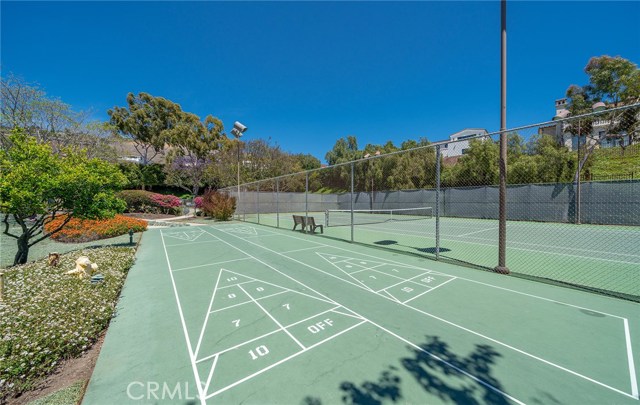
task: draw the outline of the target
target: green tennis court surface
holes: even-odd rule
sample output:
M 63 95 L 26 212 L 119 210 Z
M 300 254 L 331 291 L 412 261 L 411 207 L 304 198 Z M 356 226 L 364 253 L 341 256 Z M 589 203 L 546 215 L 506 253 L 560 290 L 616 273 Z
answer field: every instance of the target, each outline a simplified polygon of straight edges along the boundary
M 628 226 L 612 226 L 520 221 L 507 221 L 507 240 L 508 266 L 512 272 L 544 279 L 549 279 L 623 295 L 637 297 L 640 293 L 640 278 L 637 273 L 640 268 L 640 231 L 638 227 Z M 480 219 L 441 217 L 440 222 L 440 257 L 492 268 L 498 263 L 498 220 Z M 435 218 L 404 220 L 398 215 L 399 220 L 379 221 L 375 223 L 356 224 L 354 231 L 354 240 L 360 243 L 434 257 L 436 241 Z M 294 226 L 290 214 L 270 214 L 251 215 L 247 220 L 275 227 L 290 229 Z M 324 236 L 349 241 L 351 237 L 350 225 L 324 228 Z M 344 213 L 335 218 L 345 225 L 349 223 L 348 215 Z M 325 212 L 309 212 L 318 220 L 323 221 Z
M 298 232 L 245 223 L 229 223 L 217 225 L 146 231 L 136 261 L 127 279 L 116 318 L 112 322 L 84 400 L 84 404 L 143 403 L 233 403 L 324 404 L 347 403 L 429 403 L 638 404 L 638 378 L 640 321 L 638 304 L 583 292 L 450 265 L 412 256 Z

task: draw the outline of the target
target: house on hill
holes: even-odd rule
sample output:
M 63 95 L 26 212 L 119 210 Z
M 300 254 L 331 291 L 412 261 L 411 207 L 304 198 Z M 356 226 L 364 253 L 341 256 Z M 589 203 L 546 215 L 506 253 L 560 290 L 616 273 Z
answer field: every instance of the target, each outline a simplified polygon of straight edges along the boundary
M 487 129 L 475 128 L 467 128 L 449 136 L 449 142 L 444 145 L 441 149 L 441 153 L 446 162 L 447 160 L 452 161 L 456 161 L 460 156 L 464 155 L 469 147 L 469 142 L 470 138 L 480 137 L 480 139 L 487 139 L 483 135 L 488 135 Z

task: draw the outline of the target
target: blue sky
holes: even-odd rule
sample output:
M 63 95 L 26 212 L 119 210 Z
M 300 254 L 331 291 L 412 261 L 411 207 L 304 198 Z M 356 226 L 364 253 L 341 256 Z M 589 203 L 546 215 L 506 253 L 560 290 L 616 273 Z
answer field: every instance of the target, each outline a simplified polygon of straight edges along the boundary
M 1 2 L 1 65 L 3 74 L 12 72 L 41 85 L 50 96 L 58 97 L 80 110 L 92 109 L 93 118 L 107 120 L 106 111 L 115 105 L 124 106 L 127 92 L 146 92 L 168 98 L 202 117 L 211 114 L 222 119 L 228 132 L 236 119 L 248 126 L 247 138 L 270 138 L 288 152 L 312 154 L 322 159 L 340 136 L 356 135 L 360 146 L 392 140 L 396 145 L 409 138 L 427 137 L 430 141 L 443 140 L 450 134 L 467 127 L 481 127 L 493 132 L 499 128 L 500 3 L 496 1 L 450 2 Z M 537 2 L 509 1 L 508 8 L 508 127 L 548 120 L 554 115 L 554 100 L 563 96 L 569 84 L 587 84 L 583 69 L 591 56 L 619 55 L 640 64 L 640 2 Z

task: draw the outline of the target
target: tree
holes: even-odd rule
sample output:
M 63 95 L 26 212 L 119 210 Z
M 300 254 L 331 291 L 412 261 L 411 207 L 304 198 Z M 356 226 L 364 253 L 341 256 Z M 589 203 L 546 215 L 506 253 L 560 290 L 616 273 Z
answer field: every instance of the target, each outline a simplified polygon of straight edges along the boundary
M 115 107 L 108 111 L 110 118 L 110 123 L 118 134 L 132 141 L 136 150 L 140 156 L 143 166 L 151 162 L 160 154 L 163 153 L 165 145 L 175 134 L 171 132 L 180 120 L 181 106 L 161 97 L 155 97 L 147 93 L 141 92 L 137 96 L 132 93 L 127 94 L 127 107 Z
M 204 122 L 201 122 L 199 117 L 192 113 L 180 112 L 175 127 L 168 132 L 169 136 L 168 141 L 172 147 L 165 168 L 167 176 L 166 180 L 168 184 L 174 185 L 189 191 L 193 196 L 197 196 L 200 189 L 204 184 L 206 176 L 206 167 L 212 163 L 212 152 L 221 148 L 224 140 L 223 127 L 222 121 L 210 115 L 206 117 Z
M 112 144 L 111 132 L 104 123 L 95 121 L 87 121 L 88 112 L 74 111 L 70 105 L 57 98 L 50 98 L 39 85 L 27 81 L 10 73 L 1 80 L 0 126 L 2 130 L 0 134 L 0 145 L 5 145 L 11 130 L 17 127 L 21 128 L 28 134 L 40 141 L 50 143 L 55 153 L 69 147 L 79 150 L 84 150 L 88 157 L 99 157 L 114 162 L 117 158 Z
M 0 94 L 2 101 L 0 104 L 0 124 L 3 129 L 12 129 L 18 127 L 28 130 L 32 126 L 34 118 L 34 105 L 45 97 L 45 93 L 35 85 L 27 82 L 23 79 L 10 73 L 0 81 Z M 8 139 L 8 133 L 3 133 L 3 142 Z
M 294 156 L 303 170 L 308 170 L 317 169 L 321 167 L 321 163 L 319 159 L 314 156 L 310 154 L 296 154 Z
M 464 186 L 491 185 L 497 184 L 499 173 L 499 149 L 498 144 L 489 139 L 480 139 L 476 138 L 469 141 L 469 147 L 466 154 L 461 157 L 458 163 L 457 185 Z
M 98 159 L 89 159 L 83 154 L 68 150 L 63 154 L 55 154 L 50 145 L 41 143 L 21 130 L 15 129 L 8 139 L 8 147 L 0 150 L 0 208 L 5 235 L 16 239 L 18 249 L 14 259 L 14 265 L 27 263 L 29 248 L 61 230 L 71 218 L 77 217 L 90 218 L 100 218 L 109 217 L 124 210 L 125 204 L 114 195 L 127 181 L 115 166 Z M 49 232 L 44 232 L 44 224 L 64 214 L 64 220 L 59 227 Z
M 388 188 L 393 189 L 417 189 L 435 186 L 435 171 L 436 167 L 435 148 L 431 147 L 424 147 L 429 145 L 429 141 L 424 137 L 418 141 L 412 140 L 408 140 L 402 143 L 401 149 L 404 150 L 423 147 L 419 149 L 384 158 L 393 162 L 393 166 L 389 176 L 387 176 Z
M 590 113 L 595 102 L 602 102 L 608 110 L 623 105 L 630 105 L 640 102 L 640 70 L 636 64 L 619 56 L 615 57 L 605 55 L 598 57 L 594 57 L 589 60 L 584 70 L 589 77 L 589 84 L 584 86 L 571 85 L 567 90 L 566 95 L 569 101 L 569 111 L 572 116 Z M 564 132 L 577 135 L 579 140 L 583 135 L 586 141 L 578 148 L 583 152 L 574 176 L 574 181 L 577 181 L 584 166 L 594 150 L 606 139 L 617 139 L 622 140 L 625 135 L 629 135 L 629 141 L 634 142 L 638 136 L 640 109 L 636 107 L 617 111 L 612 111 L 596 116 L 591 116 L 569 121 L 564 128 Z M 597 119 L 598 123 L 609 122 L 602 130 L 606 136 L 594 133 L 594 123 Z

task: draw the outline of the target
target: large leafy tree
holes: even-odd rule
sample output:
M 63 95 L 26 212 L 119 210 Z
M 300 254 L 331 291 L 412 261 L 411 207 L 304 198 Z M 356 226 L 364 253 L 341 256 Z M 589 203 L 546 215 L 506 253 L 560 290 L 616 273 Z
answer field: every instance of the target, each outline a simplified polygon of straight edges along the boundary
M 144 165 L 152 162 L 160 154 L 164 152 L 165 146 L 176 133 L 171 132 L 176 126 L 180 120 L 182 112 L 180 105 L 161 97 L 155 97 L 147 93 L 141 92 L 137 96 L 130 92 L 127 96 L 127 107 L 115 107 L 108 111 L 110 122 L 116 132 L 132 142 Z
M 609 109 L 625 105 L 632 105 L 640 102 L 640 70 L 636 64 L 619 56 L 613 57 L 605 55 L 591 58 L 585 67 L 584 71 L 589 77 L 589 83 L 583 86 L 571 85 L 567 90 L 566 96 L 569 102 L 569 111 L 572 116 L 590 113 L 594 103 L 601 102 L 605 104 L 605 108 Z M 637 140 L 640 129 L 640 107 L 606 112 L 597 116 L 587 117 L 569 121 L 564 131 L 586 139 L 580 148 L 582 152 L 573 180 L 577 181 L 584 166 L 595 149 L 606 139 L 615 139 L 622 140 L 623 136 L 628 135 L 631 143 Z M 605 137 L 594 133 L 594 121 L 609 123 L 604 127 Z
M 172 147 L 165 167 L 166 183 L 182 188 L 196 196 L 201 188 L 205 185 L 206 175 L 206 167 L 212 163 L 213 152 L 222 148 L 227 137 L 223 134 L 223 126 L 222 121 L 210 115 L 205 118 L 204 122 L 200 121 L 199 117 L 192 113 L 180 112 L 175 127 L 168 131 L 169 137 L 168 141 Z
M 70 105 L 59 99 L 47 96 L 46 92 L 37 84 L 28 82 L 20 77 L 9 73 L 0 80 L 0 94 L 2 101 L 0 105 L 0 143 L 6 143 L 11 129 L 18 127 L 41 141 L 49 142 L 57 153 L 67 146 L 82 147 L 89 153 L 97 154 L 105 152 L 106 137 L 96 132 L 100 124 L 86 122 L 87 113 L 74 111 Z
M 62 154 L 55 154 L 50 146 L 41 142 L 17 129 L 7 138 L 7 147 L 0 150 L 0 212 L 2 216 L 4 234 L 16 240 L 18 249 L 14 259 L 14 265 L 26 263 L 30 247 L 61 230 L 72 217 L 98 218 L 109 217 L 124 209 L 124 202 L 116 198 L 114 193 L 125 184 L 126 180 L 117 167 L 98 159 L 88 159 L 85 154 L 67 150 Z M 49 232 L 44 232 L 44 224 L 63 214 L 66 218 L 59 227 Z
M 469 142 L 469 147 L 465 155 L 462 156 L 456 165 L 451 168 L 445 176 L 445 184 L 449 185 L 466 186 L 491 185 L 497 184 L 499 173 L 498 161 L 499 163 L 499 149 L 498 144 L 490 139 L 471 139 Z

